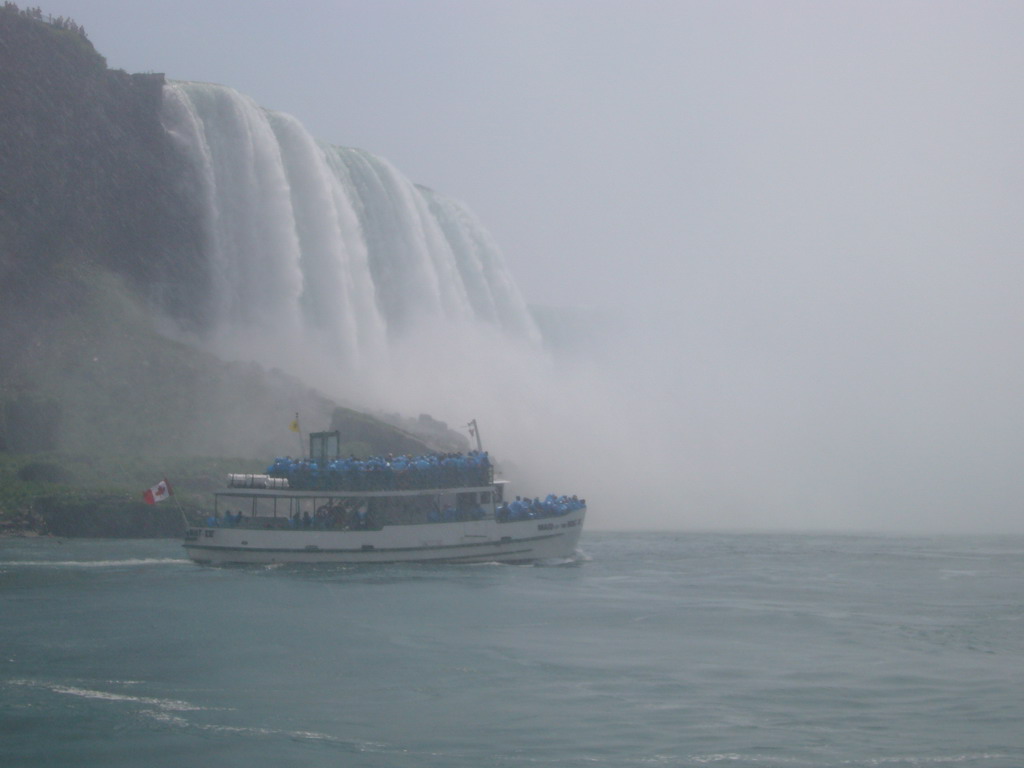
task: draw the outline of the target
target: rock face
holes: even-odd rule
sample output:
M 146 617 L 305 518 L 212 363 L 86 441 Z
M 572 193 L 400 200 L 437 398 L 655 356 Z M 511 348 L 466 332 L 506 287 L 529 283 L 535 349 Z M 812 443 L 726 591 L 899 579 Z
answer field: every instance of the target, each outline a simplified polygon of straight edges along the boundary
M 116 352 L 132 360 L 135 371 L 153 367 L 138 351 L 155 347 L 151 319 L 143 312 L 126 310 L 122 299 L 166 289 L 170 310 L 190 317 L 188 293 L 201 282 L 202 235 L 190 170 L 159 121 L 164 77 L 158 74 L 133 75 L 109 69 L 75 24 L 45 22 L 38 12 L 23 12 L 7 2 L 0 9 L 0 401 L 0 450 L 77 449 L 86 444 L 122 447 L 128 431 L 101 429 L 111 416 L 140 424 L 164 393 L 151 394 L 152 384 L 167 380 L 166 374 L 134 379 L 113 365 Z M 197 367 L 177 348 L 176 371 Z M 141 444 L 156 444 L 152 434 L 139 434 Z M 187 422 L 179 413 L 172 421 Z M 186 448 L 180 440 L 172 449 Z M 174 282 L 161 278 L 174 273 Z
M 105 60 L 80 33 L 35 20 L 6 5 L 0 12 L 0 214 L 0 273 L 8 300 L 25 296 L 24 286 L 36 288 L 40 277 L 51 278 L 72 262 L 83 260 L 112 269 L 138 284 L 151 283 L 172 267 L 181 291 L 197 281 L 202 257 L 200 220 L 188 167 L 164 130 L 159 119 L 164 77 L 160 74 L 135 74 L 107 69 Z

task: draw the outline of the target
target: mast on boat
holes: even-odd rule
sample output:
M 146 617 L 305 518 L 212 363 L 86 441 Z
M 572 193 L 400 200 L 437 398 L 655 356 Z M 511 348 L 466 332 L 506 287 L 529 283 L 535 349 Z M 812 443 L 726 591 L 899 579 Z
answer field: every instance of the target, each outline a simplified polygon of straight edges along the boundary
M 471 435 L 475 437 L 478 452 L 482 452 L 482 445 L 479 430 L 476 419 L 472 419 L 467 426 Z

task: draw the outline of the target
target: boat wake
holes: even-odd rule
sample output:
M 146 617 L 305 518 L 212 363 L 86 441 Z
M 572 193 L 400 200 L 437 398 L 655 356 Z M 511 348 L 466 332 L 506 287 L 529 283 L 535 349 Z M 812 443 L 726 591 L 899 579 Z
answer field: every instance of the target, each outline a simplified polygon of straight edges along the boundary
M 63 568 L 121 568 L 144 567 L 159 565 L 191 565 L 191 560 L 176 558 L 131 558 L 118 560 L 74 561 L 49 561 L 45 560 L 23 561 L 0 561 L 0 568 L 15 567 Z
M 353 753 L 385 752 L 389 749 L 387 745 L 369 741 L 352 740 L 321 732 L 302 729 L 294 729 L 257 725 L 239 725 L 203 721 L 204 713 L 231 712 L 232 708 L 205 706 L 177 699 L 130 694 L 115 690 L 107 690 L 83 685 L 22 679 L 8 681 L 6 685 L 19 686 L 90 701 L 108 703 L 112 706 L 125 706 L 138 715 L 167 727 L 219 734 L 230 734 L 254 737 L 284 738 L 294 741 L 325 742 Z M 112 680 L 106 682 L 119 686 L 141 685 L 142 681 L 120 681 Z
M 531 564 L 537 567 L 577 567 L 587 562 L 590 562 L 592 558 L 581 550 L 576 549 L 571 556 L 556 558 L 549 558 L 537 561 Z
M 138 704 L 154 707 L 163 711 L 184 712 L 205 710 L 209 708 L 179 700 L 133 695 L 112 691 L 108 691 L 57 683 L 47 683 L 30 680 L 11 680 L 10 684 L 30 687 L 47 690 L 57 694 L 87 699 Z M 136 680 L 130 684 L 138 684 Z
M 551 558 L 539 560 L 531 564 L 535 567 L 575 567 L 581 565 L 581 561 L 573 556 L 562 558 Z

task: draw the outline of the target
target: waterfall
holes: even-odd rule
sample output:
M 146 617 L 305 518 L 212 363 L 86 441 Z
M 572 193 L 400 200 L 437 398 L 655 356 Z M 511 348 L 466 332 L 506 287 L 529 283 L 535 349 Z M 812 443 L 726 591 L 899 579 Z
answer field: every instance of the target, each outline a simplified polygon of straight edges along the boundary
M 409 181 L 387 161 L 362 150 L 330 146 L 313 138 L 294 117 L 262 109 L 251 99 L 228 88 L 210 84 L 175 82 L 165 85 L 163 120 L 166 129 L 193 161 L 200 182 L 208 258 L 207 339 L 213 350 L 278 366 L 296 348 L 347 369 L 373 367 L 410 333 L 429 327 L 487 326 L 518 343 L 540 346 L 540 334 L 496 244 L 474 215 L 458 202 Z

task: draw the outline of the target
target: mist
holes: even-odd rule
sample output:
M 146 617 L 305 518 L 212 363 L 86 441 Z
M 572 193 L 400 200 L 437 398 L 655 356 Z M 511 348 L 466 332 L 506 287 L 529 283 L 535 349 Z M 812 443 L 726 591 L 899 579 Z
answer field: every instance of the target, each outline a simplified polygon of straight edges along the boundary
M 600 320 L 584 348 L 551 350 L 490 328 L 448 320 L 417 325 L 378 358 L 354 370 L 318 370 L 319 361 L 291 348 L 281 367 L 307 377 L 326 394 L 389 410 L 429 413 L 456 426 L 478 418 L 485 442 L 523 493 L 579 493 L 591 504 L 588 524 L 600 528 L 803 529 L 932 532 L 1022 532 L 1024 417 L 1018 403 L 1024 382 L 1020 201 L 1024 193 L 1022 80 L 1024 9 L 1003 3 L 594 3 L 574 2 L 309 4 L 301 11 L 224 3 L 61 2 L 44 10 L 76 18 L 113 67 L 230 84 L 263 106 L 293 115 L 317 138 L 384 156 L 408 177 L 465 203 L 490 230 L 526 303 L 575 310 Z

